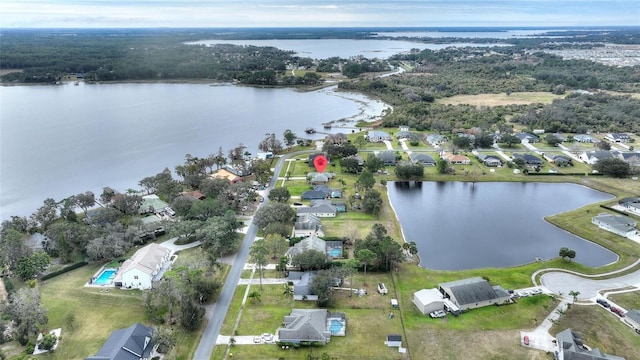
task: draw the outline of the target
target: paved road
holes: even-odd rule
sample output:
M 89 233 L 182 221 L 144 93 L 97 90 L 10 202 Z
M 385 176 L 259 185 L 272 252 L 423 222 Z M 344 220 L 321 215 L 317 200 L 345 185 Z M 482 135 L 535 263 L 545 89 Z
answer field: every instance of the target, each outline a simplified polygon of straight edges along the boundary
M 572 274 L 561 272 L 551 272 L 543 274 L 540 279 L 542 285 L 554 293 L 561 293 L 566 296 L 570 291 L 580 291 L 578 299 L 584 300 L 586 299 L 595 300 L 600 290 L 612 289 L 630 287 L 640 288 L 640 270 L 623 276 L 614 278 L 598 280 L 586 278 Z
M 206 307 L 206 312 L 205 316 L 208 321 L 202 337 L 193 358 L 195 360 L 208 360 L 211 358 L 220 330 L 236 288 L 240 279 L 241 273 L 248 258 L 250 248 L 257 234 L 258 228 L 252 223 L 248 226 L 246 234 L 234 259 L 233 264 L 221 291 L 220 295 L 215 303 Z M 264 201 L 260 206 L 266 205 L 269 201 L 267 196 L 268 190 L 274 187 L 277 181 L 277 174 L 279 174 L 287 157 L 313 152 L 313 150 L 306 150 L 287 154 L 279 159 L 275 167 L 274 174 L 265 192 Z

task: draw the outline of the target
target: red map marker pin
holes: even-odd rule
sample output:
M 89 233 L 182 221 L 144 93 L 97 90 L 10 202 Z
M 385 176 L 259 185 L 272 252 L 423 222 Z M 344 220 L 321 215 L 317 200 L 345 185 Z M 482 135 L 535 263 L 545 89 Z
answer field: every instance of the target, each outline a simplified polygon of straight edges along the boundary
M 328 163 L 327 158 L 323 155 L 318 155 L 314 158 L 313 163 L 315 168 L 318 172 L 322 173 L 325 169 Z

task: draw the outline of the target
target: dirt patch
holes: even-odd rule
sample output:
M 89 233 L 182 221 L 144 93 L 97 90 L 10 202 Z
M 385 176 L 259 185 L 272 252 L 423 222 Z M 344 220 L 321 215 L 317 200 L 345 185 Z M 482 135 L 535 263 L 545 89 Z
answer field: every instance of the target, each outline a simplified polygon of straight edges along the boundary
M 447 98 L 437 100 L 436 102 L 441 104 L 452 105 L 492 106 L 517 105 L 525 105 L 535 103 L 542 103 L 547 104 L 558 98 L 563 98 L 563 95 L 556 95 L 546 92 L 519 92 L 507 95 L 506 93 L 494 94 L 466 95 L 458 95 Z
M 8 294 L 5 288 L 4 281 L 0 280 L 0 302 L 7 302 L 8 300 Z

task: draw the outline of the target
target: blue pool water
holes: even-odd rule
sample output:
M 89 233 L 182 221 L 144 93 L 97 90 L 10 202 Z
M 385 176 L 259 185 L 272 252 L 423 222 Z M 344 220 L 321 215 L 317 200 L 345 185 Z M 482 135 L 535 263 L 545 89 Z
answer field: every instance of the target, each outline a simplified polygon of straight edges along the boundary
M 329 249 L 328 255 L 332 256 L 333 257 L 340 257 L 342 252 L 340 248 L 334 248 L 330 250 Z
M 111 284 L 112 280 L 111 278 L 116 272 L 116 270 L 110 269 L 105 269 L 101 273 L 96 280 L 94 280 L 93 284 L 100 285 L 104 285 Z
M 332 335 L 335 335 L 340 333 L 344 326 L 339 320 L 332 319 L 329 328 L 329 330 Z

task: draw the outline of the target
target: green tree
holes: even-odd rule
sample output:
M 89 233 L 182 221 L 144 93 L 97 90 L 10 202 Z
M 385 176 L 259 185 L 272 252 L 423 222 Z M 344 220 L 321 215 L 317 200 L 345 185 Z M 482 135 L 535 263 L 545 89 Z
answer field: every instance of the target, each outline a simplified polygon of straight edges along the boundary
M 273 201 L 276 202 L 281 203 L 285 203 L 289 200 L 291 196 L 289 191 L 287 187 L 279 187 L 271 190 L 269 192 L 268 198 Z
M 192 331 L 198 329 L 202 323 L 203 318 L 205 313 L 205 309 L 200 305 L 196 303 L 189 297 L 183 295 L 181 301 L 180 312 L 181 316 L 180 319 L 180 323 L 183 328 L 188 331 Z
M 261 302 L 261 293 L 257 291 L 253 291 L 248 294 L 248 297 L 252 303 L 259 302 Z
M 356 174 L 360 171 L 360 167 L 359 162 L 357 159 L 353 158 L 343 158 L 340 160 L 340 164 L 343 171 L 349 173 Z
M 571 291 L 568 293 L 573 299 L 573 303 L 575 303 L 576 302 L 578 297 L 580 294 L 580 292 L 578 291 Z
M 359 260 L 356 258 L 351 258 L 342 263 L 342 266 L 344 271 L 346 275 L 350 276 L 350 284 L 351 290 L 349 296 L 352 297 L 353 293 L 354 282 L 353 279 L 354 274 L 357 272 L 357 269 L 360 264 Z
M 292 266 L 300 268 L 300 270 L 304 271 L 311 270 L 318 270 L 324 268 L 326 264 L 326 254 L 320 251 L 316 250 L 308 250 L 294 256 L 291 261 Z
M 619 158 L 609 158 L 607 159 L 600 159 L 597 163 L 593 165 L 593 169 L 603 174 L 614 177 L 619 178 L 627 177 L 631 172 L 630 164 Z
M 265 227 L 270 223 L 278 222 L 281 223 L 288 223 L 292 222 L 295 217 L 295 210 L 287 204 L 281 203 L 270 203 L 265 206 L 261 206 L 258 210 L 254 216 L 253 222 L 257 227 L 261 229 Z
M 546 141 L 548 145 L 556 147 L 563 142 L 556 136 L 552 134 L 547 134 L 545 137 L 545 141 Z
M 289 302 L 293 299 L 294 295 L 294 291 L 292 287 L 288 284 L 283 284 L 284 291 L 283 292 L 283 296 L 289 300 Z
M 162 354 L 167 354 L 170 350 L 176 346 L 177 342 L 175 336 L 173 332 L 169 327 L 165 326 L 154 326 L 153 330 L 151 343 L 156 344 L 158 352 Z
M 27 280 L 32 278 L 46 269 L 50 262 L 50 259 L 46 252 L 41 250 L 32 253 L 30 256 L 24 257 L 19 260 L 16 272 L 23 280 Z
M 448 170 L 448 164 L 446 160 L 442 158 L 438 159 L 436 164 L 437 170 L 439 174 L 446 174 Z
M 374 189 L 371 189 L 366 191 L 362 205 L 364 211 L 372 214 L 377 216 L 382 206 L 383 202 L 380 192 Z
M 285 238 L 278 234 L 268 234 L 264 239 L 265 245 L 268 249 L 270 253 L 272 259 L 276 259 L 282 256 L 288 248 L 288 244 Z
M 297 138 L 296 134 L 291 131 L 291 130 L 288 129 L 284 131 L 283 136 L 285 144 L 288 147 L 290 147 L 294 145 Z
M 375 173 L 376 172 L 384 167 L 384 164 L 382 160 L 375 156 L 375 154 L 369 154 L 366 160 L 364 165 L 367 170 L 371 173 Z
M 253 244 L 250 250 L 250 256 L 251 260 L 257 267 L 259 272 L 260 282 L 260 289 L 262 292 L 262 287 L 263 271 L 264 267 L 269 263 L 267 259 L 269 252 L 264 241 L 265 240 L 256 240 Z
M 356 252 L 356 258 L 364 267 L 364 277 L 363 284 L 366 284 L 366 275 L 368 266 L 374 264 L 377 259 L 377 254 L 372 251 L 368 249 L 363 249 Z
M 371 189 L 372 189 L 375 184 L 375 179 L 372 173 L 368 171 L 364 171 L 359 177 L 356 182 L 355 185 L 357 190 L 361 191 L 365 191 Z
M 326 269 L 318 271 L 309 284 L 309 288 L 314 294 L 318 296 L 318 307 L 325 307 L 330 306 L 331 300 L 331 296 L 333 292 L 334 280 L 338 275 L 331 269 Z
M 499 143 L 504 145 L 508 147 L 512 147 L 517 144 L 521 143 L 521 140 L 516 136 L 512 134 L 503 134 L 500 139 Z
M 58 340 L 58 337 L 53 333 L 46 333 L 48 334 L 44 334 L 39 344 L 38 345 L 38 349 L 43 350 L 49 351 L 52 350 Z
M 6 308 L 9 318 L 15 322 L 14 330 L 16 338 L 21 345 L 26 345 L 29 340 L 30 335 L 34 335 L 38 333 L 38 328 L 43 325 L 46 325 L 48 321 L 47 312 L 42 306 L 40 291 L 36 288 L 21 288 L 12 295 L 10 303 Z

